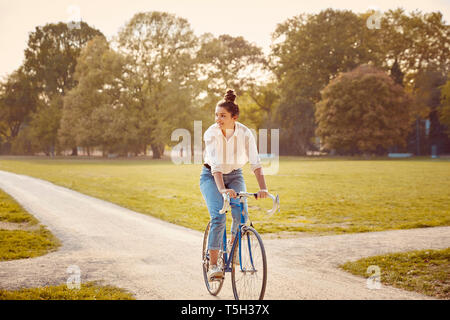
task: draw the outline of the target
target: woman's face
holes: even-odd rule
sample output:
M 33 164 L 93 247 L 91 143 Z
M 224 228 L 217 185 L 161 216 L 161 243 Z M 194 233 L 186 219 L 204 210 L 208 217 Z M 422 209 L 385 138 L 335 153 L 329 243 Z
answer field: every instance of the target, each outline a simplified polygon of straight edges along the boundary
M 215 114 L 215 120 L 216 122 L 222 130 L 230 129 L 234 129 L 234 124 L 235 120 L 239 117 L 236 116 L 232 117 L 230 112 L 227 111 L 226 108 L 222 107 L 216 107 Z

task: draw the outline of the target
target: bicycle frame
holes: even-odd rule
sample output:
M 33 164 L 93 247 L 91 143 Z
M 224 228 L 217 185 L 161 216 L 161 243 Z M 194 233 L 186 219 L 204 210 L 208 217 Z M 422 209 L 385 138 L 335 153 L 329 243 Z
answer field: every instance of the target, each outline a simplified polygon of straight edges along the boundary
M 251 196 L 257 197 L 257 193 L 250 193 L 242 191 L 236 194 L 240 198 L 239 204 L 241 216 L 241 220 L 238 228 L 237 233 L 231 248 L 230 253 L 230 257 L 228 257 L 227 250 L 227 246 L 226 225 L 225 227 L 223 239 L 223 250 L 224 272 L 229 272 L 233 271 L 230 265 L 235 252 L 237 243 L 239 243 L 239 263 L 241 271 L 247 271 L 242 269 L 242 253 L 241 249 L 242 239 L 242 231 L 246 229 L 244 211 L 248 217 L 248 212 L 244 208 L 244 198 Z M 224 200 L 223 208 L 219 212 L 224 215 L 230 208 L 230 205 L 235 206 L 237 204 L 232 203 L 228 194 L 223 194 Z M 267 211 L 271 215 L 278 211 L 280 206 L 279 199 L 278 195 L 276 196 L 269 194 L 269 196 L 273 201 L 273 205 L 272 209 Z M 251 250 L 250 242 L 250 238 L 248 238 L 249 249 L 249 253 L 250 261 L 254 272 L 255 270 Z
M 226 214 L 230 209 L 230 204 L 233 210 L 239 208 L 241 217 L 233 243 L 230 243 L 231 248 L 229 254 L 227 251 L 227 237 L 226 224 L 224 230 L 222 252 L 219 251 L 220 266 L 223 272 L 222 276 L 208 276 L 211 264 L 210 261 L 209 251 L 207 248 L 207 238 L 209 234 L 211 225 L 211 220 L 208 224 L 203 237 L 203 247 L 202 256 L 203 274 L 206 286 L 211 295 L 216 296 L 220 291 L 223 285 L 226 272 L 231 272 L 231 277 L 234 296 L 236 300 L 253 298 L 263 299 L 267 281 L 267 260 L 263 243 L 260 236 L 253 226 L 248 216 L 248 211 L 245 200 L 249 197 L 254 197 L 258 200 L 258 193 L 250 193 L 241 191 L 236 194 L 239 199 L 239 206 L 236 200 L 232 201 L 228 192 L 222 193 L 223 200 L 223 204 L 220 214 Z M 279 211 L 280 206 L 279 197 L 268 193 L 267 196 L 273 200 L 273 204 L 272 209 L 267 211 L 270 216 Z M 254 289 L 250 288 L 250 292 L 247 292 L 247 285 L 249 280 L 251 287 L 256 286 Z M 239 262 L 240 272 L 236 267 Z M 246 246 L 248 240 L 248 251 Z M 256 270 L 255 265 L 260 269 Z M 250 276 L 245 275 L 250 272 Z M 249 223 L 245 222 L 248 218 Z M 257 252 L 261 253 L 260 257 Z M 236 261 L 232 261 L 234 257 Z M 252 276 L 256 274 L 256 278 Z M 256 292 L 257 296 L 253 296 Z
M 242 233 L 241 229 L 245 228 L 245 217 L 243 213 L 244 211 L 244 203 L 242 197 L 239 204 L 241 215 L 241 219 L 240 223 L 238 227 L 237 233 L 233 242 L 232 247 L 230 251 L 230 257 L 228 257 L 227 250 L 227 246 L 226 225 L 224 230 L 223 243 L 224 251 L 223 255 L 224 267 L 224 272 L 231 272 L 232 270 L 230 266 L 236 247 L 236 245 L 239 241 L 239 264 L 242 272 L 241 253 L 241 239 Z M 251 249 L 249 245 L 250 256 L 253 269 L 254 269 L 253 262 L 251 256 Z M 246 212 L 248 216 L 248 212 Z

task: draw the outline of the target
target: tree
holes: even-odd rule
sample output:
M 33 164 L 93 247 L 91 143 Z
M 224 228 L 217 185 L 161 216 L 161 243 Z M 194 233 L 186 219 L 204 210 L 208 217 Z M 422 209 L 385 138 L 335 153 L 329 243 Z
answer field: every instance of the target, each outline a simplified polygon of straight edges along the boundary
M 271 59 L 271 68 L 283 85 L 289 83 L 296 83 L 289 88 L 296 90 L 303 97 L 312 101 L 320 100 L 320 90 L 341 72 L 347 72 L 361 64 L 371 62 L 376 64 L 378 58 L 375 52 L 376 44 L 371 40 L 374 34 L 366 25 L 366 21 L 349 10 L 340 10 L 326 9 L 316 15 L 310 14 L 302 14 L 294 17 L 278 25 L 272 36 L 273 41 Z M 277 42 L 280 38 L 284 41 Z
M 365 20 L 348 10 L 339 10 L 327 9 L 316 15 L 310 14 L 303 14 L 290 19 L 278 25 L 272 36 L 274 43 L 272 47 L 271 62 L 271 68 L 276 75 L 279 81 L 281 101 L 279 110 L 277 113 L 280 126 L 280 143 L 286 147 L 283 152 L 293 154 L 306 154 L 307 150 L 314 147 L 312 142 L 314 134 L 314 104 L 320 100 L 320 91 L 334 78 L 341 72 L 348 72 L 363 63 L 373 62 L 377 65 L 376 44 L 372 39 L 374 31 L 367 28 Z
M 62 145 L 67 146 L 75 144 L 85 148 L 89 151 L 95 147 L 100 147 L 105 155 L 108 152 L 120 152 L 124 153 L 128 151 L 122 149 L 127 130 L 127 122 L 120 122 L 114 119 L 120 117 L 120 113 L 126 112 L 131 108 L 130 103 L 127 99 L 127 74 L 125 58 L 110 48 L 108 42 L 102 37 L 94 37 L 81 52 L 74 75 L 78 85 L 66 94 L 64 98 L 64 105 L 61 126 L 58 135 Z
M 367 65 L 363 65 L 350 72 L 342 73 L 322 91 L 322 100 L 316 104 L 316 115 L 317 127 L 316 134 L 321 138 L 321 142 L 324 148 L 329 150 L 334 149 L 340 154 L 373 153 L 382 154 L 390 147 L 397 144 L 404 145 L 412 121 L 411 108 L 412 100 L 400 85 L 396 84 L 385 72 Z
M 438 145 L 441 150 L 444 144 L 441 127 L 436 112 L 436 108 L 439 92 L 438 86 L 442 84 L 442 75 L 449 73 L 450 59 L 450 29 L 446 24 L 440 12 L 422 13 L 417 10 L 406 15 L 403 9 L 385 11 L 381 20 L 381 27 L 377 32 L 376 41 L 380 50 L 382 65 L 385 69 L 390 70 L 391 75 L 396 82 L 401 84 L 414 95 L 416 120 L 412 125 L 413 130 L 408 138 L 409 151 L 421 154 L 430 150 L 429 143 Z M 427 136 L 423 118 L 431 122 L 430 135 Z
M 57 137 L 57 133 L 60 126 L 60 122 L 62 110 L 63 100 L 62 96 L 53 96 L 49 104 L 41 104 L 36 111 L 32 114 L 29 128 L 33 145 L 38 147 L 47 155 L 54 156 L 58 148 Z
M 280 104 L 277 106 L 275 116 L 273 120 L 273 124 L 275 127 L 280 129 L 279 143 L 280 153 L 282 155 L 296 155 L 300 154 L 305 155 L 307 151 L 311 149 L 313 144 L 312 138 L 314 135 L 314 106 L 311 101 L 298 95 L 292 94 L 290 95 L 285 95 Z
M 197 62 L 199 65 L 199 77 L 204 79 L 205 89 L 208 93 L 212 93 L 222 97 L 227 88 L 233 88 L 238 95 L 242 95 L 244 91 L 249 89 L 251 85 L 255 83 L 257 79 L 257 75 L 262 75 L 264 68 L 267 63 L 261 48 L 247 41 L 241 36 L 235 37 L 225 34 L 218 37 L 214 37 L 210 34 L 204 34 L 201 38 L 201 43 L 200 48 L 197 53 Z
M 443 15 L 439 12 L 423 13 L 418 10 L 411 12 L 409 15 L 405 14 L 403 9 L 397 9 L 395 10 L 389 10 L 382 15 L 380 29 L 376 30 L 377 37 L 375 39 L 381 55 L 382 66 L 393 71 L 397 68 L 404 76 L 404 81 L 406 86 L 414 87 L 414 83 L 420 72 L 431 66 L 433 66 L 446 75 L 449 71 L 450 61 L 450 29 L 443 19 Z
M 170 141 L 171 131 L 184 121 L 191 110 L 191 102 L 194 98 L 195 68 L 194 58 L 197 39 L 187 20 L 168 13 L 154 11 L 136 14 L 120 31 L 117 38 L 119 52 L 128 57 L 131 82 L 129 89 L 135 103 L 134 117 L 139 120 L 135 127 L 135 136 L 140 137 L 142 145 L 150 144 L 152 149 L 154 158 L 160 158 L 166 144 Z
M 445 129 L 439 121 L 438 108 L 441 104 L 441 88 L 445 83 L 447 79 L 446 74 L 442 73 L 441 68 L 431 65 L 421 69 L 415 79 L 413 92 L 415 101 L 414 105 L 415 109 L 416 123 L 415 133 L 410 141 L 414 142 L 413 149 L 416 153 L 418 149 L 418 154 L 429 154 L 433 145 L 438 147 L 439 152 L 446 151 L 449 145 L 449 141 L 445 133 Z M 428 129 L 422 128 L 425 121 L 428 121 L 429 126 Z
M 449 138 L 450 138 L 450 74 L 449 74 L 447 82 L 442 86 L 441 97 L 441 104 L 439 108 L 438 109 L 439 119 L 441 123 L 445 126 L 446 126 L 445 130 Z
M 5 81 L 0 83 L 0 137 L 10 146 L 18 135 L 21 128 L 30 118 L 31 113 L 36 110 L 38 103 L 39 103 L 36 89 L 30 80 L 23 71 L 23 67 L 12 73 Z M 3 151 L 8 153 L 9 146 Z
M 103 36 L 101 32 L 89 26 L 84 22 L 80 22 L 80 28 L 69 28 L 66 23 L 61 22 L 57 24 L 48 24 L 36 27 L 34 32 L 29 33 L 28 46 L 25 50 L 24 70 L 27 73 L 46 99 L 50 99 L 54 94 L 63 95 L 76 85 L 73 75 L 75 71 L 76 62 L 81 50 L 87 42 L 96 36 Z
M 208 125 L 214 122 L 214 111 L 217 104 L 223 97 L 226 91 L 231 88 L 235 91 L 238 97 L 237 103 L 241 111 L 240 115 L 240 119 L 251 127 L 257 129 L 261 124 L 262 118 L 262 114 L 257 101 L 253 99 L 257 90 L 255 86 L 259 85 L 264 86 L 260 80 L 267 78 L 267 62 L 262 49 L 254 44 L 247 41 L 241 36 L 235 37 L 225 34 L 215 37 L 209 33 L 205 33 L 200 38 L 200 44 L 196 56 L 198 86 L 201 97 L 196 99 L 195 103 L 198 107 L 200 113 L 198 119 L 205 120 Z
M 73 76 L 76 66 L 76 62 L 81 50 L 88 41 L 96 36 L 100 36 L 104 37 L 100 31 L 89 26 L 85 22 L 80 22 L 80 28 L 69 28 L 67 23 L 60 22 L 56 24 L 48 24 L 36 27 L 35 31 L 29 34 L 28 45 L 25 51 L 24 72 L 30 79 L 33 84 L 33 86 L 37 88 L 39 97 L 42 102 L 48 105 L 52 99 L 56 99 L 55 96 L 63 96 L 70 90 L 76 86 L 76 82 Z M 76 155 L 76 147 L 72 145 L 73 155 Z M 46 114 L 41 118 L 45 118 L 50 115 Z M 56 136 L 51 138 L 56 142 Z M 46 110 L 44 107 L 40 110 Z M 54 119 L 55 122 L 60 119 Z M 58 106 L 62 107 L 62 103 Z M 59 112 L 55 114 L 62 114 Z

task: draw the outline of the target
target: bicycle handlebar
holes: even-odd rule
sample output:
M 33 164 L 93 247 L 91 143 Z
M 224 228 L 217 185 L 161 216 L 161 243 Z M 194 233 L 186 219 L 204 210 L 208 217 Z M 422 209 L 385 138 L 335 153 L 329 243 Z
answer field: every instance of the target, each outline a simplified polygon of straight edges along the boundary
M 275 196 L 269 193 L 269 197 L 273 199 L 273 205 L 272 209 L 267 211 L 268 214 L 271 215 L 279 211 L 280 205 L 279 196 L 277 195 Z M 230 206 L 230 197 L 228 193 L 222 193 L 222 195 L 224 199 L 224 203 L 222 209 L 218 213 L 223 214 L 229 210 Z M 254 196 L 256 200 L 257 198 L 257 193 L 253 193 L 245 192 L 242 191 L 237 193 L 237 197 L 241 198 L 243 197 L 247 197 Z

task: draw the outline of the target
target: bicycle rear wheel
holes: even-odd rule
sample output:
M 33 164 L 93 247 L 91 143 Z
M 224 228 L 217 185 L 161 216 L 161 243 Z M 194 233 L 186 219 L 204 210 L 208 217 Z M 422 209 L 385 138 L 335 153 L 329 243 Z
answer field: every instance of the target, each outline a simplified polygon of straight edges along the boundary
M 264 246 L 261 238 L 257 231 L 251 227 L 245 227 L 245 228 L 241 237 L 241 259 L 239 259 L 239 250 L 235 250 L 233 257 L 233 260 L 237 259 L 237 263 L 232 263 L 232 272 L 231 272 L 233 292 L 236 300 L 262 300 L 264 297 L 267 279 L 267 261 Z
M 220 291 L 222 287 L 224 282 L 224 278 L 213 280 L 215 281 L 210 281 L 207 274 L 209 269 L 210 264 L 210 260 L 207 246 L 208 244 L 208 239 L 210 228 L 210 221 L 205 229 L 203 241 L 202 260 L 202 264 L 204 280 L 208 291 L 212 295 L 216 296 Z M 223 254 L 220 250 L 217 262 L 218 266 L 223 268 Z

